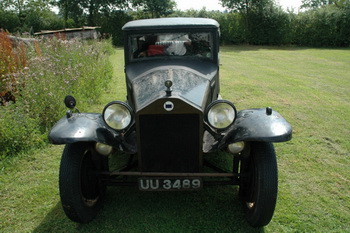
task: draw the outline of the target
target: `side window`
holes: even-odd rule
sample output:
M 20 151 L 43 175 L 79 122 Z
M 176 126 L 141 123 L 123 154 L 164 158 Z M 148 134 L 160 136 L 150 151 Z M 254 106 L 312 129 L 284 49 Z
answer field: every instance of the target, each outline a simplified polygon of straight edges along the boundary
M 135 53 L 138 49 L 138 38 L 136 37 L 131 37 L 130 40 L 131 40 L 130 43 L 130 50 L 131 54 L 135 54 Z M 130 57 L 134 57 L 133 55 Z

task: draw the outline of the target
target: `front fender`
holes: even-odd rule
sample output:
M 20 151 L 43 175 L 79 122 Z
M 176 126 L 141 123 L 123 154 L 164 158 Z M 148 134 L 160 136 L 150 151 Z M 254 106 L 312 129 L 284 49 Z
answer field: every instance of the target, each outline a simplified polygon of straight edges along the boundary
M 230 127 L 225 133 L 225 135 L 222 140 L 219 147 L 221 148 L 226 145 L 234 142 L 243 141 L 253 141 L 276 142 L 282 142 L 290 140 L 292 137 L 292 128 L 290 124 L 277 112 L 273 111 L 269 113 L 267 109 L 249 109 L 238 112 L 236 120 L 233 126 Z
M 58 121 L 51 130 L 49 134 L 49 141 L 53 144 L 68 144 L 76 142 L 87 141 L 94 141 L 99 142 L 110 145 L 115 147 L 119 145 L 117 138 L 118 134 L 107 127 L 102 118 L 102 114 L 92 113 L 76 113 L 69 117 L 65 116 Z

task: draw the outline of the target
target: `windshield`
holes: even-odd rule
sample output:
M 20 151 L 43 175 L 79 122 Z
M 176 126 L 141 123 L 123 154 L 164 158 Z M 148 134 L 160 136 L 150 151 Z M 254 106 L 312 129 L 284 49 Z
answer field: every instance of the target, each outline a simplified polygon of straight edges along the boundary
M 131 53 L 130 55 L 131 61 L 143 59 L 153 59 L 156 57 L 165 57 L 163 56 L 172 57 L 188 57 L 208 59 L 213 59 L 213 41 L 212 34 L 207 32 L 193 32 L 195 33 L 186 32 L 180 33 L 182 32 L 163 33 L 141 34 L 131 35 L 129 38 L 130 48 L 129 52 Z

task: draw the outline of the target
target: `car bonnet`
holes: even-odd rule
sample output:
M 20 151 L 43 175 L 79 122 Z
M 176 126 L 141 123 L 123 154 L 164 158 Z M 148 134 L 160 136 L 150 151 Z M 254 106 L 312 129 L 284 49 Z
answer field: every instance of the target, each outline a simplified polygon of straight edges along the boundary
M 205 108 L 208 98 L 210 95 L 210 82 L 217 73 L 217 70 L 213 64 L 207 63 L 203 72 L 199 72 L 193 67 L 174 65 L 161 65 L 147 70 L 140 74 L 141 68 L 136 65 L 126 70 L 129 88 L 132 90 L 133 99 L 135 106 L 135 110 L 138 111 L 159 98 L 166 98 L 166 90 L 165 81 L 169 80 L 173 83 L 172 87 L 171 98 L 180 98 L 192 103 L 202 110 Z M 135 69 L 139 71 L 135 73 Z

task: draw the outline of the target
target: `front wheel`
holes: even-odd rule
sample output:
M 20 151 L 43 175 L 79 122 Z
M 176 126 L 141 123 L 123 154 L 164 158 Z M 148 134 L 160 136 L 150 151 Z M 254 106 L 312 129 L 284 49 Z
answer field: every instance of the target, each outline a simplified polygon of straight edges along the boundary
M 76 222 L 83 223 L 89 222 L 94 219 L 103 203 L 105 190 L 105 186 L 101 184 L 95 172 L 109 168 L 108 167 L 108 160 L 95 152 L 94 151 L 91 143 L 80 142 L 66 145 L 61 160 L 59 176 L 59 187 L 61 200 L 64 211 L 68 218 Z
M 252 142 L 250 145 L 250 150 L 249 155 L 241 160 L 240 174 L 241 173 L 239 194 L 243 203 L 246 215 L 246 219 L 249 224 L 254 227 L 261 227 L 266 225 L 271 221 L 275 208 L 277 198 L 278 186 L 278 177 L 276 156 L 273 144 L 264 142 Z

